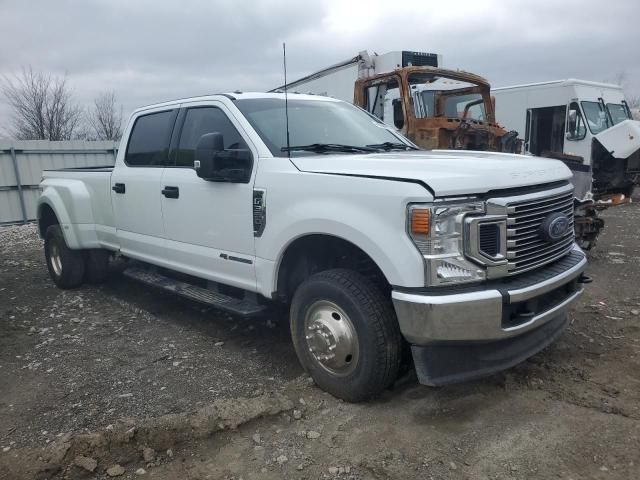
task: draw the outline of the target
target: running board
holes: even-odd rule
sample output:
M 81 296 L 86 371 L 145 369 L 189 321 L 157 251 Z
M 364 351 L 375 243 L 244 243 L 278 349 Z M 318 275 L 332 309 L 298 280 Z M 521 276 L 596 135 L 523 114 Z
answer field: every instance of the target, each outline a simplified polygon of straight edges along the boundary
M 239 299 L 193 285 L 189 283 L 174 279 L 156 272 L 136 267 L 130 267 L 124 270 L 123 274 L 130 278 L 181 296 L 240 316 L 251 316 L 259 314 L 267 310 L 267 306 L 246 300 Z

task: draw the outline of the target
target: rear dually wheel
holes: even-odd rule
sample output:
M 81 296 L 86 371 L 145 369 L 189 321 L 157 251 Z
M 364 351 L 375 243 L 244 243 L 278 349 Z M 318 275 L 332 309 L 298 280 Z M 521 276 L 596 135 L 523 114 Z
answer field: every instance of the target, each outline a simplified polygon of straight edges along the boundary
M 50 276 L 55 284 L 60 288 L 65 289 L 75 288 L 81 285 L 83 281 L 85 270 L 85 256 L 83 251 L 70 249 L 67 245 L 60 225 L 52 225 L 47 228 L 44 245 L 45 258 Z

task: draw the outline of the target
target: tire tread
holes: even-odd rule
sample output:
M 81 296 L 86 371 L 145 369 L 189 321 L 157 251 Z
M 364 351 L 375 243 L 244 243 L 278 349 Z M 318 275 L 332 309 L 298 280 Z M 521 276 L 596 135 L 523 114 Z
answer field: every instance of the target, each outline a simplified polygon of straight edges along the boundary
M 70 289 L 79 287 L 83 282 L 85 271 L 85 258 L 83 251 L 70 249 L 67 245 L 60 225 L 56 224 L 48 227 L 45 236 L 45 258 L 50 275 L 57 287 L 64 289 Z M 55 274 L 48 258 L 48 246 L 53 240 L 59 244 L 62 263 L 62 273 L 58 278 Z
M 372 378 L 368 379 L 366 386 L 357 391 L 350 385 L 343 386 L 335 385 L 330 388 L 330 392 L 336 396 L 354 402 L 365 400 L 375 397 L 396 380 L 400 366 L 403 340 L 395 314 L 390 301 L 372 281 L 355 271 L 340 268 L 320 272 L 311 276 L 304 282 L 327 282 L 333 285 L 337 285 L 354 299 L 366 314 L 369 328 L 371 328 L 377 352 L 375 359 L 377 363 Z

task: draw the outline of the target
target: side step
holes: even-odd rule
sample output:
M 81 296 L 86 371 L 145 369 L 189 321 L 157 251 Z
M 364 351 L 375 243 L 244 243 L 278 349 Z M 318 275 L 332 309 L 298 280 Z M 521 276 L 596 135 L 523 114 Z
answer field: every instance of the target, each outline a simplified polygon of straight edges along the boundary
M 251 316 L 259 314 L 267 310 L 267 306 L 246 300 L 239 299 L 219 293 L 178 280 L 171 278 L 160 273 L 136 267 L 130 267 L 124 270 L 123 274 L 130 278 L 141 282 L 173 293 L 207 305 L 212 306 L 231 313 L 243 316 Z

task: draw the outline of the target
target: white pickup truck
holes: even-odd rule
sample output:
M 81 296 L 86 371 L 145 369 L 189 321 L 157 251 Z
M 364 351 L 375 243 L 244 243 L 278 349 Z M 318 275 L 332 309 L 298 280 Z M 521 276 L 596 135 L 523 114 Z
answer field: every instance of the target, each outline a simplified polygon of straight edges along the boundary
M 39 232 L 44 239 L 47 267 L 54 282 L 63 289 L 106 280 L 109 259 L 114 253 L 129 259 L 125 275 L 239 315 L 256 315 L 276 303 L 289 306 L 292 340 L 301 363 L 320 387 L 350 402 L 372 398 L 391 384 L 411 355 L 421 384 L 440 385 L 482 376 L 515 365 L 555 340 L 566 324 L 568 307 L 583 292 L 585 255 L 574 243 L 571 171 L 559 161 L 504 154 L 464 151 L 423 151 L 371 115 L 348 103 L 324 97 L 293 94 L 288 97 L 289 142 L 287 138 L 285 99 L 281 93 L 234 93 L 192 98 L 145 107 L 135 111 L 124 134 L 114 167 L 45 171 L 38 203 Z

